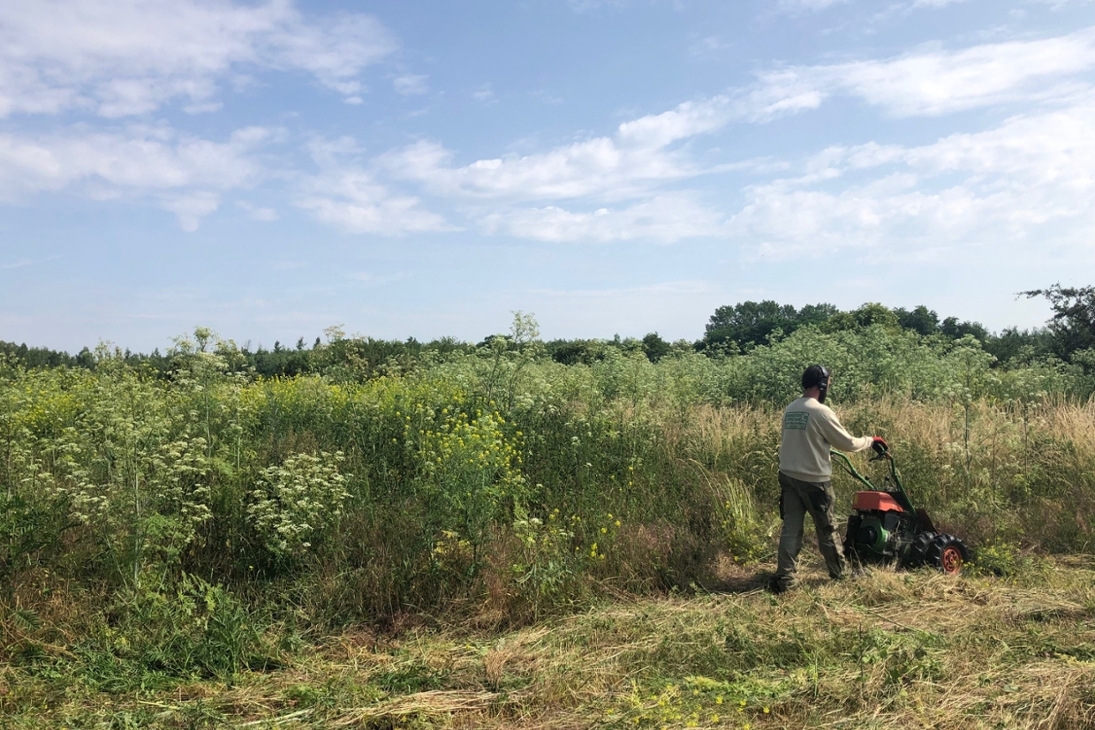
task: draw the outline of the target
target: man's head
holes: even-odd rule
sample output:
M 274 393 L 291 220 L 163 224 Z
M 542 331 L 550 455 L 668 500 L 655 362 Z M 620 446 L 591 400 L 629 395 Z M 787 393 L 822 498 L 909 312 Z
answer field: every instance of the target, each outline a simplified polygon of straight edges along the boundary
M 808 367 L 804 372 L 802 376 L 802 385 L 804 392 L 813 388 L 818 388 L 818 394 L 817 399 L 820 403 L 824 403 L 826 398 L 827 392 L 831 379 L 831 373 L 829 369 L 819 363 Z

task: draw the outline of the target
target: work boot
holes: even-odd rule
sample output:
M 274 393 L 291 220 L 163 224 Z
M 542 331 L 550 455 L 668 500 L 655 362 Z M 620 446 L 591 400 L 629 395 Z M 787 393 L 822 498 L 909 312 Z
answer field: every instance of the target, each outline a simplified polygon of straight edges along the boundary
M 766 588 L 769 592 L 777 595 L 785 592 L 790 589 L 791 583 L 788 579 L 777 576 L 772 576 L 766 584 Z

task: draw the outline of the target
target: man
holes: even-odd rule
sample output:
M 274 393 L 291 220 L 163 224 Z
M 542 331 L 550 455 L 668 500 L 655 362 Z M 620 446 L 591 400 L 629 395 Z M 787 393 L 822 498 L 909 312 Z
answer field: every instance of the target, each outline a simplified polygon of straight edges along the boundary
M 830 371 L 822 365 L 810 365 L 802 375 L 803 395 L 784 410 L 779 457 L 780 511 L 783 522 L 779 543 L 777 571 L 769 586 L 773 592 L 780 593 L 790 588 L 794 583 L 798 555 L 802 545 L 804 517 L 807 512 L 813 518 L 820 550 L 832 579 L 839 579 L 844 575 L 845 565 L 842 545 L 835 526 L 834 495 L 831 483 L 830 447 L 847 452 L 858 452 L 873 446 L 879 453 L 886 449 L 886 442 L 879 437 L 853 437 L 843 428 L 834 412 L 824 404 L 831 381 Z

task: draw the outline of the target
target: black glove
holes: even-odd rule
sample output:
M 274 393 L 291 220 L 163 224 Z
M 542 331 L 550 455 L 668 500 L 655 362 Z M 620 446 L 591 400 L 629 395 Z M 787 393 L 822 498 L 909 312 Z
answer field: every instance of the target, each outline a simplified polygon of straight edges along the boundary
M 880 456 L 888 452 L 888 443 L 882 438 L 875 435 L 872 439 L 871 448 Z

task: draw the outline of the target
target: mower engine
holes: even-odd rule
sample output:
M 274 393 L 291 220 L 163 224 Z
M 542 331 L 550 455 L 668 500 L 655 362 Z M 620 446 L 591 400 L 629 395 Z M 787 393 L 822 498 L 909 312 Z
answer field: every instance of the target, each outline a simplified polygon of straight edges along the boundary
M 888 492 L 876 491 L 863 491 L 855 494 L 853 505 L 855 512 L 849 518 L 845 544 L 845 551 L 859 558 L 882 562 L 898 559 L 912 540 L 907 512 Z
M 868 491 L 856 492 L 853 501 L 853 514 L 849 516 L 843 547 L 849 559 L 862 563 L 896 564 L 900 568 L 911 568 L 927 565 L 934 566 L 948 574 L 957 574 L 970 556 L 968 549 L 960 539 L 952 535 L 938 533 L 926 511 L 914 507 L 904 489 L 892 457 L 886 449 L 871 460 L 888 460 L 890 468 L 890 480 L 895 487 L 892 491 L 878 489 L 865 477 L 855 470 L 845 454 L 834 449 L 833 454 L 848 473 L 867 487 Z

